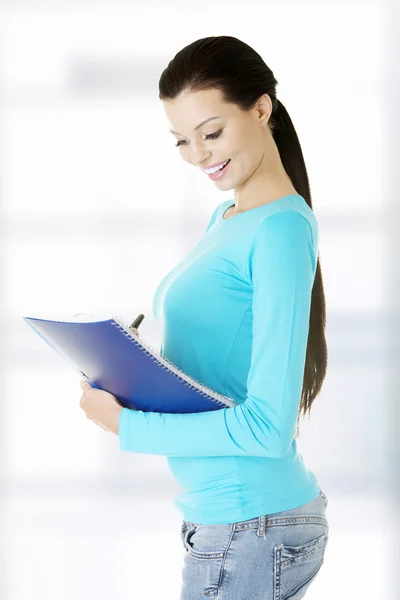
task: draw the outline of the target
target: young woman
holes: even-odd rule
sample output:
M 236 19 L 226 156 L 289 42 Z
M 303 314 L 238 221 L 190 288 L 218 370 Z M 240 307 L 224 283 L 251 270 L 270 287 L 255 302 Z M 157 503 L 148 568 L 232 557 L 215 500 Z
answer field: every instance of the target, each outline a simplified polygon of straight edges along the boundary
M 231 36 L 201 38 L 180 51 L 161 74 L 159 93 L 182 159 L 205 174 L 222 191 L 234 189 L 234 199 L 221 202 L 212 213 L 206 232 L 188 256 L 161 281 L 154 297 L 153 310 L 163 327 L 162 354 L 197 380 L 238 402 L 236 406 L 208 412 L 187 414 L 147 413 L 119 407 L 115 415 L 121 450 L 166 456 L 173 475 L 184 490 L 174 502 L 182 514 L 181 540 L 185 549 L 181 600 L 199 600 L 205 597 L 232 600 L 300 600 L 321 569 L 328 539 L 327 500 L 315 476 L 306 466 L 296 444 L 300 412 L 305 415 L 320 391 L 326 374 L 325 301 L 318 251 L 318 225 L 313 212 L 308 177 L 298 137 L 284 105 L 276 97 L 277 82 L 270 68 L 250 46 Z

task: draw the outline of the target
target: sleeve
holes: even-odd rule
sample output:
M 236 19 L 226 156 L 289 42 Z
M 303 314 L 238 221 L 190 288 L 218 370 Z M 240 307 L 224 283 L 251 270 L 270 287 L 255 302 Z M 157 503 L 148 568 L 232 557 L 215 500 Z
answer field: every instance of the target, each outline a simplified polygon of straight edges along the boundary
M 303 382 L 312 292 L 316 263 L 311 226 L 305 217 L 294 210 L 270 215 L 259 224 L 248 258 L 249 277 L 253 288 L 252 305 L 253 316 L 251 361 L 247 381 L 247 396 L 244 402 L 233 407 L 204 412 L 179 414 L 146 412 L 124 408 L 119 417 L 119 433 L 120 449 L 132 452 L 170 456 L 251 456 L 279 458 L 287 452 L 294 438 Z

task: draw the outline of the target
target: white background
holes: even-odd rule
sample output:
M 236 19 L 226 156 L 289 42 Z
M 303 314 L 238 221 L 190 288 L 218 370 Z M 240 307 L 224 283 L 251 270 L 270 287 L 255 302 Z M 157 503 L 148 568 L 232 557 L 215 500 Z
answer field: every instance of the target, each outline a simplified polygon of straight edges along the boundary
M 391 2 L 187 2 L 40 2 L 35 0 L 0 3 L 0 119 L 2 307 L 1 480 L 1 564 L 0 597 L 4 600 L 179 598 L 183 550 L 179 537 L 181 518 L 171 503 L 180 490 L 167 469 L 165 457 L 120 452 L 117 438 L 88 421 L 79 406 L 79 377 L 25 325 L 21 316 L 70 316 L 79 312 L 115 314 L 130 322 L 141 312 L 146 315 L 140 333 L 157 348 L 162 337 L 151 311 L 153 294 L 160 280 L 201 239 L 213 208 L 233 192 L 221 193 L 207 177 L 181 160 L 158 97 L 158 78 L 178 49 L 207 35 L 234 35 L 257 49 L 278 80 L 277 95 L 288 110 L 300 140 L 310 180 L 313 208 L 320 226 L 320 256 L 327 306 L 328 373 L 308 419 L 300 420 L 299 450 L 328 497 L 329 540 L 321 572 L 307 593 L 308 600 L 397 598 L 398 465 L 398 383 L 394 377 L 398 362 L 398 183 L 395 171 L 398 152 L 398 67 L 395 61 L 399 19 Z

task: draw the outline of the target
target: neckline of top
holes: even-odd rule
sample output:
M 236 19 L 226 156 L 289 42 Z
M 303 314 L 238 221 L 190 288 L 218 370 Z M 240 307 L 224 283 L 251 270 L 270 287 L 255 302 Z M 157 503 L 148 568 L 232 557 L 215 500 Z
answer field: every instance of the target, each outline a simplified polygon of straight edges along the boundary
M 235 205 L 235 200 L 228 200 L 224 203 L 223 203 L 221 212 L 219 216 L 219 221 L 223 222 L 227 222 L 229 220 L 234 219 L 240 216 L 252 211 L 283 200 L 287 200 L 289 198 L 301 198 L 305 203 L 305 199 L 299 194 L 290 194 L 267 203 L 248 209 L 247 210 L 225 219 L 224 216 L 228 209 Z M 230 205 L 226 205 L 227 202 Z

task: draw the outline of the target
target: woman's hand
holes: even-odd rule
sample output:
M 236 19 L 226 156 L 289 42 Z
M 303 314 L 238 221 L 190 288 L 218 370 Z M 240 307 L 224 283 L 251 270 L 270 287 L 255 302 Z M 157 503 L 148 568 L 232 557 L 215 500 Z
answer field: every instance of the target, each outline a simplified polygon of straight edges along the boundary
M 111 393 L 93 387 L 85 380 L 81 380 L 80 383 L 83 393 L 80 399 L 80 406 L 86 414 L 86 417 L 92 420 L 106 431 L 110 431 L 118 435 L 118 429 L 119 417 L 123 407 Z

